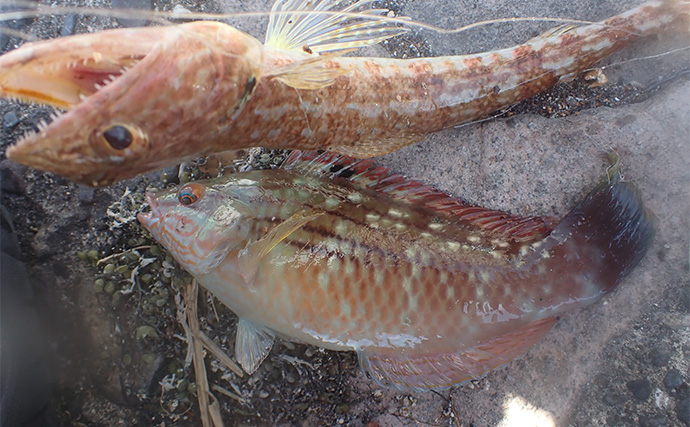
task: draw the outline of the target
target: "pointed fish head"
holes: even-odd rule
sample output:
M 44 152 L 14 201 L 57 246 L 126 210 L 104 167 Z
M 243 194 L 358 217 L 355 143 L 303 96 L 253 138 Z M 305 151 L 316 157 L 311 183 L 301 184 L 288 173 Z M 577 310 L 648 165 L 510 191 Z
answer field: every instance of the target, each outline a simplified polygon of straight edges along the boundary
M 138 220 L 171 254 L 184 268 L 195 275 L 206 274 L 224 260 L 230 251 L 241 249 L 248 243 L 252 224 L 256 218 L 255 209 L 250 203 L 251 195 L 256 192 L 255 187 L 237 184 L 237 180 L 231 180 L 223 185 L 215 185 L 212 180 L 189 183 L 177 189 L 169 189 L 145 195 L 152 211 L 138 214 Z
M 30 132 L 6 152 L 8 157 L 35 168 L 60 174 L 74 181 L 93 186 L 102 186 L 176 163 L 202 151 L 187 141 L 212 139 L 217 130 L 231 125 L 233 113 L 240 109 L 252 94 L 261 69 L 263 48 L 256 39 L 223 23 L 199 21 L 175 26 L 117 29 L 27 44 L 0 57 L 0 96 L 50 105 L 66 112 L 58 112 L 51 123 L 38 125 L 38 132 Z

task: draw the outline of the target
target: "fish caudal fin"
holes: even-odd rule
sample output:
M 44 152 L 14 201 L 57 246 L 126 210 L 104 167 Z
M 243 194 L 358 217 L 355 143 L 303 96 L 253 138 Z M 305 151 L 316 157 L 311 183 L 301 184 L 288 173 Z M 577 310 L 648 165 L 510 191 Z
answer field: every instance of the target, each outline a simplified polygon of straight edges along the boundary
M 581 264 L 582 271 L 587 271 L 589 276 L 594 279 L 599 291 L 609 291 L 640 262 L 651 244 L 656 228 L 656 218 L 644 205 L 640 194 L 636 186 L 630 182 L 622 181 L 619 175 L 616 171 L 613 177 L 609 176 L 607 180 L 592 191 L 564 218 L 553 231 L 550 236 L 558 241 L 571 241 L 572 247 L 577 248 L 577 260 L 572 264 Z
M 402 352 L 398 349 L 362 349 L 358 353 L 361 368 L 378 382 L 384 385 L 390 385 L 402 390 L 410 389 L 419 390 L 443 390 L 470 379 L 476 378 L 491 370 L 507 363 L 533 346 L 551 329 L 557 319 L 550 317 L 533 322 L 522 328 L 471 348 L 465 349 L 456 353 L 417 353 L 412 349 Z

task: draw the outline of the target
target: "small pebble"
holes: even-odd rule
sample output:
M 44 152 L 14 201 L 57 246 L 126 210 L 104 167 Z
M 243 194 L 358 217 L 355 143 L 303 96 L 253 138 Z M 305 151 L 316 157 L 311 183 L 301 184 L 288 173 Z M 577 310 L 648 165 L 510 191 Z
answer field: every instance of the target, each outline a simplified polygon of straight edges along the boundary
M 25 192 L 26 186 L 23 176 L 26 167 L 8 159 L 0 161 L 0 188 L 3 192 L 13 194 L 22 194 Z
M 650 359 L 652 364 L 657 367 L 662 367 L 667 365 L 671 357 L 669 352 L 662 348 L 654 348 L 650 353 Z
M 193 13 L 190 10 L 179 4 L 178 4 L 174 6 L 172 12 L 176 15 L 182 15 L 189 14 Z
M 113 308 L 117 307 L 123 295 L 123 294 L 119 292 L 116 292 L 112 295 L 111 300 L 112 306 Z
M 609 406 L 616 406 L 621 404 L 625 402 L 626 401 L 626 397 L 624 395 L 612 393 L 610 394 L 605 394 L 602 399 L 605 404 Z
M 9 130 L 13 128 L 19 123 L 19 119 L 17 115 L 14 111 L 10 111 L 5 114 L 5 115 L 3 119 L 3 126 L 5 130 Z
M 104 291 L 109 294 L 112 294 L 115 290 L 115 285 L 113 282 L 109 281 L 105 283 L 104 287 Z
M 112 0 L 112 4 L 113 8 L 128 10 L 129 9 L 134 9 L 153 10 L 153 0 Z M 147 25 L 147 19 L 135 18 L 127 18 L 119 17 L 117 19 L 120 24 L 125 27 L 139 27 Z M 137 16 L 134 12 L 133 16 Z
M 629 381 L 626 385 L 627 387 L 632 393 L 635 398 L 641 401 L 648 399 L 651 394 L 652 388 L 650 382 L 645 378 L 637 380 Z
M 679 371 L 675 369 L 670 369 L 664 378 L 663 382 L 667 389 L 671 390 L 675 389 L 679 387 L 683 384 L 683 379 Z
M 95 194 L 95 189 L 85 186 L 79 185 L 77 190 L 77 194 L 78 200 L 82 203 L 88 204 L 93 202 Z
M 668 421 L 666 417 L 662 414 L 656 414 L 658 415 L 644 416 L 639 416 L 639 423 L 640 427 L 664 427 L 668 426 Z
M 68 36 L 74 34 L 75 29 L 77 20 L 77 16 L 73 14 L 68 14 L 65 18 L 62 29 L 61 34 L 62 37 Z
M 115 264 L 109 263 L 104 267 L 103 272 L 105 274 L 110 274 L 114 273 L 116 267 Z

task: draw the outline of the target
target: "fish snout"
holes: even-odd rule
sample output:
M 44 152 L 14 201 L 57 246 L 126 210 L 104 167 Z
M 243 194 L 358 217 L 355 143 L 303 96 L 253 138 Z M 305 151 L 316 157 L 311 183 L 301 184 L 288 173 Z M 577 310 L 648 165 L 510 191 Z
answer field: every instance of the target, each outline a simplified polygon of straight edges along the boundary
M 148 212 L 141 212 L 137 214 L 137 218 L 140 223 L 151 232 L 160 220 L 161 215 L 158 203 L 154 195 L 150 193 L 146 193 L 145 197 L 148 204 L 151 210 Z

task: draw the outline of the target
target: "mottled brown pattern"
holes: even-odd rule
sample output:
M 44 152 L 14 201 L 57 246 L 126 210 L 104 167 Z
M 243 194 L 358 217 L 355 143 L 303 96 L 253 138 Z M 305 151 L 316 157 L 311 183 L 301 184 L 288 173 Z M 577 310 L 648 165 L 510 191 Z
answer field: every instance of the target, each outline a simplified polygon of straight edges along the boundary
M 134 52 L 142 61 L 55 121 L 43 133 L 34 136 L 8 150 L 7 156 L 37 168 L 56 172 L 84 184 L 99 186 L 170 165 L 191 157 L 245 147 L 260 146 L 275 148 L 327 149 L 361 158 L 384 154 L 419 140 L 429 133 L 480 118 L 533 95 L 594 65 L 597 61 L 642 36 L 678 28 L 686 32 L 690 5 L 687 0 L 656 1 L 596 24 L 535 38 L 515 47 L 483 54 L 404 60 L 381 58 L 336 57 L 326 61 L 323 67 L 350 71 L 322 89 L 296 89 L 270 76 L 282 66 L 309 57 L 304 51 L 289 52 L 261 46 L 257 40 L 220 23 L 193 23 L 167 27 L 114 30 L 24 46 L 0 58 L 0 95 L 12 96 L 12 76 L 25 72 L 27 54 L 69 49 L 71 57 L 91 57 L 94 51 L 116 52 L 123 37 L 141 37 L 143 47 Z M 102 132 L 114 123 L 125 125 L 137 135 L 137 142 L 125 150 L 115 150 L 103 143 Z M 246 88 L 252 87 L 256 88 L 245 104 Z

